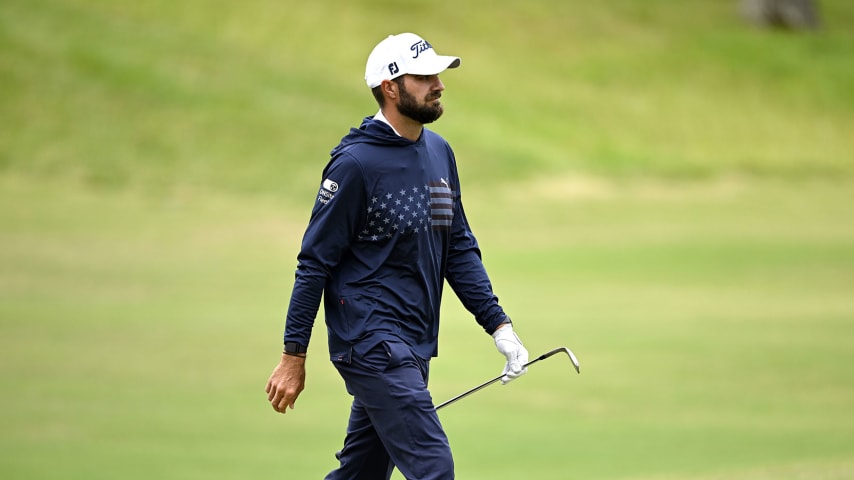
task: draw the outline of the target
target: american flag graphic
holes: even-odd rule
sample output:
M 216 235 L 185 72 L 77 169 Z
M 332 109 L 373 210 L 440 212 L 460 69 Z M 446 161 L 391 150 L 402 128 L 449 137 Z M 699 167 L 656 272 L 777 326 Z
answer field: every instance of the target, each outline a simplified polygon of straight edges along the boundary
M 440 183 L 429 186 L 430 196 L 432 227 L 437 230 L 449 230 L 453 219 L 453 192 L 445 179 L 440 179 Z
M 436 184 L 402 187 L 398 190 L 375 194 L 370 200 L 367 210 L 363 228 L 357 237 L 359 241 L 378 241 L 390 239 L 396 235 L 409 235 L 425 233 L 431 230 L 449 230 L 453 219 L 453 192 L 446 179 L 441 179 Z

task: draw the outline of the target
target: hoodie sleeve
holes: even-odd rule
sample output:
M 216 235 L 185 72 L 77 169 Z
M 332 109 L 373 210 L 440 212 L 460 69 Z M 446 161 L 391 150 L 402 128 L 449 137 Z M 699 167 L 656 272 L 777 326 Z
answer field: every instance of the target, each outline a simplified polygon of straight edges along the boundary
M 284 336 L 284 342 L 296 342 L 308 347 L 312 328 L 317 314 L 328 275 L 337 264 L 349 247 L 358 225 L 359 215 L 366 207 L 363 176 L 360 166 L 351 155 L 344 153 L 332 160 L 324 171 L 323 178 L 299 253 L 294 285 L 287 314 Z
M 446 275 L 449 284 L 466 309 L 474 315 L 477 322 L 491 335 L 500 324 L 511 321 L 498 302 L 498 298 L 493 292 L 492 286 L 482 261 L 481 253 L 476 239 L 468 223 L 462 204 L 458 188 L 454 211 L 448 255 Z

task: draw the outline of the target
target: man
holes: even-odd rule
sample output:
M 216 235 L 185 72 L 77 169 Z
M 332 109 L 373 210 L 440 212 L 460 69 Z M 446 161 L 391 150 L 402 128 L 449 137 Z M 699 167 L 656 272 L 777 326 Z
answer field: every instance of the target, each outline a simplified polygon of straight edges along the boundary
M 499 352 L 505 356 L 504 383 L 524 374 L 528 354 L 495 296 L 462 207 L 455 157 L 446 141 L 423 126 L 438 119 L 444 111 L 440 100 L 444 87 L 437 74 L 460 65 L 460 58 L 437 55 L 429 43 L 411 32 L 387 37 L 374 48 L 367 61 L 365 79 L 381 109 L 349 132 L 332 151 L 303 241 L 284 332 L 284 351 L 267 384 L 268 399 L 276 411 L 284 414 L 304 389 L 306 352 L 314 320 L 323 296 L 330 357 L 353 399 L 343 450 L 335 454 L 341 464 L 326 479 L 389 479 L 395 465 L 407 479 L 450 479 L 454 477 L 451 450 L 427 388 L 429 360 L 437 354 L 440 303 L 445 279 L 482 328 L 493 336 Z

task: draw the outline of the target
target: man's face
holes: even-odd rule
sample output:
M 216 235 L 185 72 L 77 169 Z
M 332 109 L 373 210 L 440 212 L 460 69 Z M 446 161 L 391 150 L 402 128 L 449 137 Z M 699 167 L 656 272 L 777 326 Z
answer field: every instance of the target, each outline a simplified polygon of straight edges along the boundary
M 442 115 L 443 107 L 439 100 L 445 87 L 436 75 L 404 75 L 403 81 L 398 84 L 400 97 L 398 108 L 400 113 L 422 124 L 432 123 Z

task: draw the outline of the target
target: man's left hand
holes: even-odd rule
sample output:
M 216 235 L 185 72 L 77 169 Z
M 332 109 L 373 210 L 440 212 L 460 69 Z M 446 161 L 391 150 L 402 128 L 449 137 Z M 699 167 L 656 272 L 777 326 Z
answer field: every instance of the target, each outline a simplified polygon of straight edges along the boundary
M 528 363 L 528 352 L 523 345 L 521 341 L 514 331 L 511 324 L 505 323 L 498 327 L 492 334 L 498 351 L 506 357 L 507 362 L 502 373 L 504 375 L 501 380 L 502 384 L 506 384 L 527 372 L 527 368 L 523 366 Z

